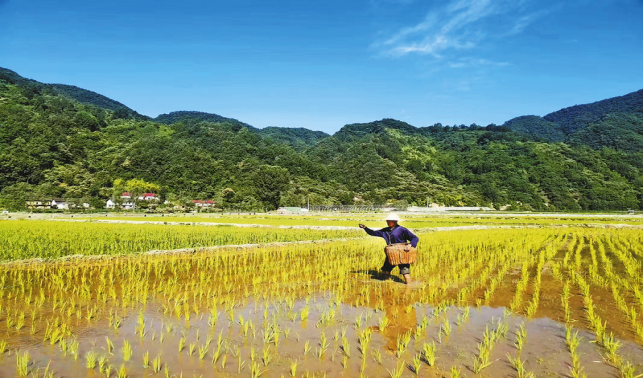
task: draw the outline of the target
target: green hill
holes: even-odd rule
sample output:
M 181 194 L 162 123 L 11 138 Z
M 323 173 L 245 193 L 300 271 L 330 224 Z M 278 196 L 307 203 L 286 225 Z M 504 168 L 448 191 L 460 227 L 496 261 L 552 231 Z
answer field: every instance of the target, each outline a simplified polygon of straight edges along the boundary
M 288 144 L 298 150 L 304 149 L 315 144 L 320 140 L 328 137 L 329 135 L 320 131 L 314 131 L 303 128 L 289 128 L 271 126 L 256 130 L 258 134 L 265 138 L 268 138 L 274 141 Z
M 206 122 L 207 123 L 227 123 L 237 125 L 239 129 L 243 127 L 253 130 L 255 130 L 255 128 L 247 124 L 231 118 L 227 118 L 216 114 L 194 111 L 175 111 L 168 114 L 162 114 L 153 119 L 155 120 L 153 121 L 165 124 L 172 124 L 181 122 L 194 123 Z
M 608 114 L 627 114 L 634 113 L 640 116 L 643 115 L 643 89 L 629 94 L 600 101 L 589 104 L 577 105 L 559 110 L 543 117 L 545 120 L 556 123 L 561 126 L 562 131 L 567 135 L 571 135 L 585 128 L 589 125 L 599 122 Z
M 99 207 L 108 198 L 123 189 L 120 183 L 135 179 L 158 185 L 163 199 L 183 204 L 193 199 L 214 199 L 219 207 L 253 210 L 302 205 L 310 199 L 310 204 L 424 204 L 427 198 L 444 205 L 512 205 L 511 209 L 554 210 L 622 210 L 643 208 L 643 123 L 640 91 L 626 96 L 574 107 L 542 117 L 528 116 L 515 118 L 502 125 L 459 127 L 436 125 L 418 127 L 393 119 L 347 125 L 333 135 L 301 128 L 256 128 L 235 119 L 202 112 L 174 112 L 151 119 L 99 94 L 76 87 L 46 84 L 23 78 L 13 71 L 2 69 L 0 73 L 0 208 L 22 208 L 27 197 L 62 197 L 77 201 L 88 201 Z
M 514 131 L 528 136 L 535 139 L 550 142 L 564 142 L 575 145 L 585 145 L 595 149 L 607 147 L 619 150 L 633 152 L 643 151 L 643 89 L 629 94 L 587 104 L 568 107 L 541 117 L 535 116 L 521 116 L 508 121 L 503 125 Z
M 14 84 L 20 87 L 25 91 L 25 95 L 28 97 L 40 94 L 61 95 L 87 105 L 92 105 L 104 109 L 110 110 L 115 112 L 115 117 L 122 118 L 140 118 L 144 119 L 149 117 L 141 115 L 123 104 L 95 92 L 80 88 L 75 86 L 62 84 L 47 84 L 38 82 L 34 80 L 25 78 L 13 71 L 0 67 L 0 80 L 10 84 Z

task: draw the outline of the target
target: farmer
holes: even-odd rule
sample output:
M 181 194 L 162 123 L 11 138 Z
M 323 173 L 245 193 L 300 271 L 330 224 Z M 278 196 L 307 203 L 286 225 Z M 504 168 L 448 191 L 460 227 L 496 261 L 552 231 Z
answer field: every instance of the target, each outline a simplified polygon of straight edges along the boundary
M 365 230 L 368 235 L 382 237 L 386 241 L 387 245 L 410 242 L 411 246 L 415 248 L 419 240 L 410 230 L 398 224 L 400 220 L 399 215 L 391 213 L 387 216 L 386 220 L 388 227 L 382 229 L 378 231 L 372 230 L 363 224 L 359 224 L 359 227 Z M 401 264 L 399 265 L 400 274 L 402 274 L 407 285 L 411 283 L 410 268 L 410 264 Z M 391 272 L 394 267 L 390 262 L 387 256 L 381 269 L 385 279 L 389 279 Z

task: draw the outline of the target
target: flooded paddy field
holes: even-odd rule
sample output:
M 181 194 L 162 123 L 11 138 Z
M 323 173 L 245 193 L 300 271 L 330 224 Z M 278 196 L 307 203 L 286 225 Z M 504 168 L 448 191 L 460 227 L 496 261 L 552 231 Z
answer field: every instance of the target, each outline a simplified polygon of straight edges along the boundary
M 0 264 L 0 376 L 129 377 L 155 376 L 164 377 L 342 377 L 542 377 L 634 377 L 643 372 L 643 297 L 641 232 L 633 229 L 546 228 L 474 230 L 420 234 L 419 261 L 410 268 L 416 283 L 406 286 L 398 275 L 384 282 L 377 271 L 384 261 L 383 242 L 375 238 L 294 245 L 257 247 L 249 250 L 222 249 L 214 253 L 200 253 L 117 256 Z

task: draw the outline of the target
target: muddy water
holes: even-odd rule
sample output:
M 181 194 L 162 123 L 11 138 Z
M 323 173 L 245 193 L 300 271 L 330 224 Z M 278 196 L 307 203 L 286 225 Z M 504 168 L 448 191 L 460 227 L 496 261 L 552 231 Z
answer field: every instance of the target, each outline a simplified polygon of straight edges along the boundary
M 164 376 L 166 365 L 169 376 L 214 376 L 251 377 L 252 351 L 256 353 L 255 360 L 264 377 L 289 376 L 292 362 L 297 362 L 296 376 L 358 377 L 365 357 L 365 377 L 389 377 L 389 372 L 404 365 L 402 376 L 413 377 L 412 358 L 421 354 L 423 344 L 434 342 L 437 346 L 437 364 L 433 367 L 421 362 L 420 375 L 431 377 L 449 376 L 452 365 L 460 369 L 463 376 L 473 376 L 473 359 L 486 328 L 493 331 L 502 323 L 508 324 L 509 332 L 497 341 L 491 352 L 491 364 L 479 374 L 484 377 L 509 377 L 517 374 L 508 361 L 507 355 L 520 356 L 528 370 L 539 376 L 568 376 L 571 364 L 571 355 L 565 344 L 565 325 L 546 317 L 530 319 L 509 312 L 503 307 L 470 307 L 467 321 L 457 320 L 466 309 L 452 306 L 439 308 L 411 303 L 412 294 L 402 285 L 395 283 L 375 283 L 374 290 L 387 286 L 387 293 L 409 299 L 380 311 L 367 307 L 356 307 L 320 296 L 311 298 L 307 305 L 304 300 L 294 302 L 293 306 L 269 304 L 265 313 L 265 302 L 250 301 L 235 309 L 234 322 L 230 321 L 228 314 L 221 311 L 213 328 L 208 323 L 209 313 L 191 314 L 190 321 L 170 315 L 164 315 L 161 306 L 152 301 L 142 311 L 146 325 L 144 338 L 137 333 L 139 308 L 123 312 L 123 324 L 116 330 L 109 327 L 105 319 L 93 322 L 82 319 L 71 324 L 80 344 L 78 361 L 70 353 L 64 354 L 58 344 L 43 343 L 41 337 L 30 337 L 27 332 L 10 331 L 2 336 L 12 340 L 12 349 L 28 350 L 32 362 L 30 371 L 42 374 L 48 365 L 54 376 L 75 377 L 98 377 L 107 375 L 99 373 L 98 362 L 93 370 L 86 367 L 86 356 L 91 350 L 107 359 L 113 377 L 121 366 L 125 366 L 129 377 L 153 376 L 153 369 L 144 367 L 144 354 L 149 353 L 150 366 L 156 356 L 161 355 L 162 369 L 156 376 Z M 588 377 L 607 377 L 619 375 L 617 370 L 603 361 L 592 333 L 581 329 L 580 361 Z M 622 340 L 620 355 L 635 364 L 643 364 L 643 351 L 640 345 L 628 340 Z M 413 331 L 426 317 L 427 329 L 413 336 L 406 351 L 397 357 L 397 341 L 404 333 Z M 2 376 L 14 376 L 16 369 L 15 350 L 0 356 L 0 372 Z M 276 324 L 281 332 L 278 343 L 263 343 L 264 324 Z M 527 336 L 523 349 L 520 353 L 514 344 L 515 332 L 521 323 L 526 325 Z M 364 357 L 357 341 L 360 333 L 368 328 L 374 331 Z M 124 361 L 122 347 L 125 339 L 131 344 L 133 354 L 129 361 Z M 292 314 L 300 312 L 306 306 L 311 310 L 307 320 L 293 319 Z M 223 340 L 222 355 L 213 363 L 213 357 L 220 334 Z M 251 327 L 245 335 L 238 316 L 255 325 L 254 337 Z M 205 345 L 209 335 L 212 340 L 202 360 L 198 350 Z M 379 321 L 386 315 L 391 324 L 380 332 Z M 324 323 L 321 317 L 331 310 L 335 311 L 334 319 Z M 440 331 L 447 321 L 451 326 L 451 332 L 447 335 Z M 342 348 L 342 331 L 349 343 L 348 352 Z M 110 353 L 107 346 L 106 337 L 114 342 L 114 350 Z M 321 351 L 322 333 L 327 337 L 327 346 Z M 381 352 L 381 364 L 373 354 L 374 350 Z M 179 342 L 185 336 L 184 350 L 179 351 Z M 267 350 L 267 360 L 263 359 L 263 351 Z M 307 340 L 311 350 L 305 351 Z

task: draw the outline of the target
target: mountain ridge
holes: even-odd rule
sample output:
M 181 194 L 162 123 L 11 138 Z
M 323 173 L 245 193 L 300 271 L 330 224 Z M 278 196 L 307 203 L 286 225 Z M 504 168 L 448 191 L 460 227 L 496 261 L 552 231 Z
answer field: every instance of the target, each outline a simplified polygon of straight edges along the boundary
M 584 131 L 589 125 L 602 121 L 606 115 L 614 113 L 634 113 L 643 115 L 643 89 L 626 94 L 585 104 L 571 106 L 549 113 L 544 116 L 529 115 L 514 117 L 501 125 L 533 139 L 551 142 L 582 142 L 583 138 L 573 137 L 576 133 Z M 117 101 L 92 91 L 75 86 L 62 84 L 44 84 L 32 79 L 24 78 L 14 71 L 0 67 L 0 79 L 14 84 L 52 90 L 55 94 L 61 94 L 80 102 L 118 112 L 117 116 L 122 118 L 133 117 L 152 120 L 159 123 L 168 124 L 183 121 L 218 123 L 225 122 L 284 140 L 292 139 L 284 135 L 276 135 L 276 130 L 283 130 L 285 134 L 292 134 L 291 129 L 303 130 L 306 128 L 289 128 L 270 126 L 276 128 L 261 132 L 262 128 L 258 128 L 236 119 L 200 111 L 186 111 L 182 110 L 161 114 L 153 118 L 139 114 L 134 110 Z M 370 122 L 347 124 L 333 134 L 324 133 L 325 137 L 339 133 L 354 136 L 369 133 L 381 133 L 387 128 L 396 129 L 408 134 L 425 133 L 431 131 L 431 126 L 418 127 L 399 120 L 386 118 Z M 321 139 L 317 131 L 306 129 L 315 134 L 317 138 L 306 137 L 308 141 Z

